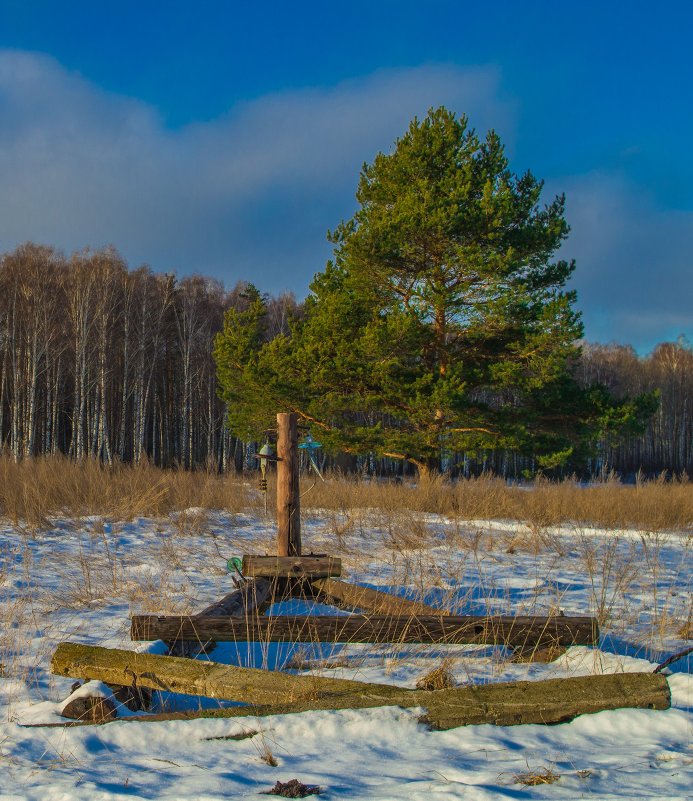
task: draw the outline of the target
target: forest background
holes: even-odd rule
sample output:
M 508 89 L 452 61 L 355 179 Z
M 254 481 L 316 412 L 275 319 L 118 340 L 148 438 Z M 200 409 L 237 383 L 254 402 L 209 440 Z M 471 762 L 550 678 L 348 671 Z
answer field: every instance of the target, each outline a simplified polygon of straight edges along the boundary
M 159 466 L 224 470 L 254 467 L 257 444 L 238 441 L 226 427 L 226 409 L 219 397 L 212 348 L 227 309 L 246 309 L 249 285 L 242 281 L 228 291 L 218 281 L 197 275 L 180 279 L 142 267 L 131 270 L 115 249 L 76 252 L 68 258 L 53 248 L 28 243 L 0 257 L 0 442 L 14 458 L 61 453 L 77 459 L 90 456 L 107 463 L 151 461 Z M 630 345 L 583 343 L 575 375 L 583 386 L 601 382 L 618 398 L 659 390 L 661 403 L 643 435 L 598 444 L 597 456 L 584 464 L 584 478 L 614 471 L 626 478 L 636 475 L 693 474 L 693 347 L 683 336 L 676 341 L 659 343 L 648 355 L 639 355 Z M 442 466 L 453 474 L 475 475 L 487 470 L 511 479 L 535 470 L 532 459 L 507 450 L 490 450 L 481 454 L 457 453 Z M 326 455 L 324 467 L 388 475 L 402 474 L 408 467 L 385 457 Z M 287 332 L 289 317 L 301 314 L 301 304 L 290 292 L 276 297 L 267 296 L 267 338 Z

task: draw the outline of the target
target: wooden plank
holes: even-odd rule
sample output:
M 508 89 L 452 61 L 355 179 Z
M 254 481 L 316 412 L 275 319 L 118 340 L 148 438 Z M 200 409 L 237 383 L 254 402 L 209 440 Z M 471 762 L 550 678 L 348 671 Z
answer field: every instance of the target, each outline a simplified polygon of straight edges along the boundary
M 132 640 L 211 639 L 219 641 L 302 642 L 442 643 L 451 644 L 471 643 L 504 645 L 525 650 L 529 646 L 591 645 L 598 641 L 597 621 L 588 617 L 423 616 L 401 615 L 297 616 L 249 617 L 243 620 L 221 617 L 192 618 L 183 616 L 140 615 L 132 617 L 131 636 Z
M 300 504 L 297 414 L 278 413 L 277 418 L 278 437 L 277 442 L 277 555 L 282 556 L 301 556 Z
M 242 572 L 244 576 L 251 577 L 280 578 L 290 578 L 310 580 L 341 575 L 341 559 L 329 556 L 265 556 L 243 555 Z
M 323 603 L 349 610 L 361 610 L 378 614 L 446 615 L 445 611 L 420 602 L 411 600 L 373 589 L 328 578 L 322 578 L 311 582 L 311 588 L 316 599 Z
M 669 686 L 663 674 L 633 673 L 470 686 L 438 691 L 411 690 L 390 686 L 311 676 L 296 676 L 273 672 L 232 667 L 218 664 L 67 643 L 58 646 L 52 662 L 52 672 L 73 677 L 116 681 L 126 676 L 141 686 L 244 702 L 254 706 L 202 712 L 199 717 L 228 717 L 282 714 L 322 709 L 364 708 L 384 706 L 423 707 L 427 710 L 424 720 L 435 729 L 447 729 L 463 725 L 487 723 L 506 725 L 526 723 L 559 723 L 586 713 L 628 707 L 667 709 L 670 705 Z

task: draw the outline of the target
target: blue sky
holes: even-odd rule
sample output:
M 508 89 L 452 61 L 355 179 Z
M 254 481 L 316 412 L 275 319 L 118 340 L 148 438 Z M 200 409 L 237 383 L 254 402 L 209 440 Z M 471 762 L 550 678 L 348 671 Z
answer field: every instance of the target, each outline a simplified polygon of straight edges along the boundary
M 684 334 L 693 339 L 693 159 L 690 148 L 693 125 L 691 36 L 693 3 L 591 2 L 388 2 L 311 3 L 171 2 L 41 2 L 0 0 L 0 252 L 29 239 L 65 249 L 114 244 L 133 267 L 146 262 L 156 270 L 213 275 L 230 286 L 243 278 L 272 293 L 290 289 L 300 296 L 331 253 L 324 233 L 355 210 L 354 193 L 361 163 L 390 148 L 412 117 L 440 104 L 467 115 L 479 132 L 494 126 L 505 142 L 515 171 L 529 169 L 546 181 L 546 196 L 565 191 L 572 232 L 561 255 L 578 260 L 574 281 L 589 340 L 629 342 L 644 352 L 657 342 Z

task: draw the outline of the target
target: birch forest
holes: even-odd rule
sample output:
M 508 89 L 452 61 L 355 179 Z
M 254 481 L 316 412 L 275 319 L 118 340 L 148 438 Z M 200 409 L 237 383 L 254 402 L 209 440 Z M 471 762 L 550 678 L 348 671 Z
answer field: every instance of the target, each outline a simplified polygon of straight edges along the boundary
M 225 409 L 218 397 L 212 346 L 227 308 L 244 308 L 244 283 L 227 291 L 218 281 L 198 275 L 180 278 L 141 267 L 131 270 L 115 250 L 83 251 L 67 257 L 50 247 L 26 244 L 0 257 L 0 434 L 3 450 L 17 460 L 30 456 L 61 453 L 77 460 L 92 456 L 110 464 L 115 460 L 137 464 L 146 458 L 159 466 L 227 470 L 254 466 L 252 443 L 238 442 L 225 427 Z M 685 339 L 658 345 L 647 357 L 640 357 L 630 346 L 585 344 L 578 370 L 583 383 L 603 382 L 618 396 L 659 389 L 662 403 L 643 436 L 616 444 L 601 443 L 600 454 L 588 468 L 594 472 L 610 469 L 623 475 L 668 473 L 693 475 L 693 349 Z M 291 293 L 268 299 L 267 337 L 288 331 L 287 320 L 301 309 Z M 511 453 L 490 453 L 483 461 L 454 460 L 475 473 L 485 468 L 506 476 L 517 474 L 527 465 Z M 395 467 L 381 460 L 366 458 L 339 464 L 385 473 Z

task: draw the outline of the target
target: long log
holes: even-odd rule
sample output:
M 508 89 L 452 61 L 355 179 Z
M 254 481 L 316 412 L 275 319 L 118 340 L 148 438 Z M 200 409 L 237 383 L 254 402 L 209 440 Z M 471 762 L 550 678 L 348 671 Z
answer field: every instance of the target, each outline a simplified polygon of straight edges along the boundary
M 51 662 L 51 670 L 54 674 L 87 680 L 97 679 L 109 684 L 140 687 L 254 704 L 292 703 L 303 700 L 316 700 L 320 697 L 358 693 L 365 686 L 381 700 L 400 690 L 389 685 L 365 685 L 361 682 L 311 676 L 298 676 L 277 672 L 232 666 L 171 656 L 164 656 L 64 642 L 58 645 Z
M 244 620 L 222 617 L 193 618 L 182 616 L 139 615 L 131 619 L 131 636 L 132 640 L 183 639 L 229 641 L 283 642 L 287 641 L 318 642 L 477 644 L 501 644 L 521 649 L 580 644 L 589 645 L 598 641 L 597 621 L 589 617 L 475 616 L 426 616 L 398 615 L 300 616 L 248 617 Z
M 260 670 L 237 668 L 217 664 L 66 643 L 61 643 L 53 657 L 52 671 L 61 675 L 109 681 L 126 677 L 144 686 L 249 703 L 253 706 L 203 712 L 202 717 L 227 717 L 281 714 L 324 709 L 369 708 L 382 706 L 423 707 L 427 710 L 424 719 L 433 729 L 448 729 L 463 725 L 490 723 L 500 725 L 565 722 L 581 714 L 627 707 L 666 709 L 670 706 L 669 686 L 663 674 L 633 673 L 482 685 L 435 691 L 412 690 L 340 679 L 297 676 Z
M 319 579 L 324 577 L 341 575 L 341 559 L 329 556 L 266 556 L 244 555 L 242 565 L 243 576 L 251 577 L 310 579 Z
M 447 615 L 446 611 L 417 601 L 413 601 L 369 588 L 326 578 L 313 581 L 307 587 L 304 583 L 296 585 L 294 594 L 300 597 L 310 596 L 323 603 L 333 605 L 349 611 L 360 611 L 385 614 Z M 526 662 L 552 662 L 566 651 L 565 647 L 554 642 L 537 647 L 537 643 L 527 642 L 514 647 L 513 661 Z
M 653 673 L 632 673 L 555 679 L 532 682 L 525 681 L 499 684 L 477 685 L 455 690 L 433 691 L 429 700 L 421 699 L 421 704 L 428 709 L 423 721 L 435 729 L 442 730 L 473 724 L 492 723 L 496 725 L 551 724 L 566 722 L 582 714 L 629 707 L 653 709 L 668 709 L 671 702 L 668 682 L 655 682 Z

